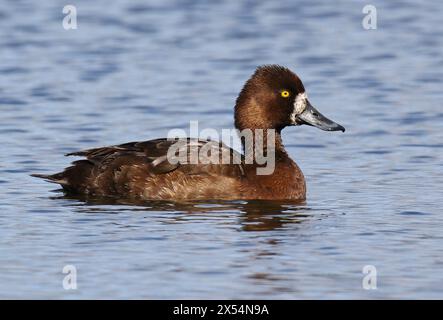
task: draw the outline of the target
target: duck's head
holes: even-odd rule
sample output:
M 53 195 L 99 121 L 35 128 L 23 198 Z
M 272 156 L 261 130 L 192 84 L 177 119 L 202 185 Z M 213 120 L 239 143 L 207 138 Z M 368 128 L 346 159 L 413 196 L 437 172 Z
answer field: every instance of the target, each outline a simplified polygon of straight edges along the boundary
M 332 121 L 324 116 L 316 109 L 312 106 L 307 97 L 304 86 L 298 76 L 287 68 L 276 65 L 266 65 L 258 67 L 254 74 L 245 84 L 237 99 L 235 109 L 235 124 L 238 129 L 274 129 L 278 131 L 287 126 L 306 124 L 327 131 L 345 131 L 344 127 Z

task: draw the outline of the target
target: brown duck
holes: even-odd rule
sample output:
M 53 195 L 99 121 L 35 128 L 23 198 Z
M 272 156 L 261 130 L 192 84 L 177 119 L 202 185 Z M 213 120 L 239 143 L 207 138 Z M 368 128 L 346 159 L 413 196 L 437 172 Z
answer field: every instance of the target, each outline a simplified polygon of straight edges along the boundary
M 275 142 L 272 149 L 266 150 L 267 143 L 263 143 L 263 155 L 273 151 L 275 158 L 275 165 L 271 174 L 258 174 L 257 169 L 264 166 L 254 156 L 247 161 L 247 157 L 218 142 L 191 138 L 185 139 L 158 139 L 141 142 L 136 142 L 69 153 L 67 156 L 81 156 L 87 159 L 76 161 L 62 172 L 51 175 L 36 174 L 32 175 L 61 185 L 66 192 L 71 193 L 146 200 L 179 200 L 241 199 L 286 200 L 304 200 L 306 196 L 306 186 L 303 174 L 297 165 L 288 155 L 282 143 L 280 133 L 284 127 L 306 124 L 328 131 L 346 131 L 342 126 L 326 118 L 312 106 L 307 98 L 304 87 L 298 76 L 286 68 L 276 65 L 266 65 L 258 68 L 242 89 L 236 101 L 235 110 L 235 127 L 239 130 L 249 129 L 254 133 L 260 128 L 266 138 L 268 131 L 274 130 Z M 192 150 L 200 150 L 210 145 L 210 152 L 231 156 L 236 162 L 222 164 L 214 163 L 192 163 L 184 161 L 172 161 L 167 151 L 180 142 L 180 150 L 186 150 L 187 160 Z M 244 154 L 250 151 L 243 140 L 242 140 Z

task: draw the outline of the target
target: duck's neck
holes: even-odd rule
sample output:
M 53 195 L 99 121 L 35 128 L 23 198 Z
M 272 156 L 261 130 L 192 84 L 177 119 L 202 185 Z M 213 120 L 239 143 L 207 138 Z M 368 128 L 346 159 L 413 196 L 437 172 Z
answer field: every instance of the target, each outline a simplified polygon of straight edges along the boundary
M 274 152 L 279 155 L 287 155 L 286 151 L 283 145 L 280 131 L 273 129 L 247 129 L 239 130 L 239 134 L 241 139 L 242 147 L 245 155 L 253 155 L 255 149 L 258 152 L 266 153 L 267 152 Z
M 245 162 L 244 166 L 246 179 L 252 183 L 253 189 L 259 194 L 252 194 L 253 197 L 259 196 L 262 199 L 274 199 L 278 198 L 285 199 L 305 199 L 306 191 L 305 181 L 303 174 L 295 162 L 290 158 L 283 145 L 281 137 L 280 131 L 275 131 L 275 135 L 272 139 L 272 133 L 268 134 L 269 130 L 264 130 L 263 146 L 264 160 L 255 158 L 248 160 L 248 154 L 254 154 L 254 150 L 242 141 L 245 154 Z M 261 138 L 260 134 L 254 134 L 254 141 L 256 137 Z
M 260 175 L 273 175 L 278 167 L 292 161 L 289 157 L 283 145 L 280 130 L 270 129 L 248 129 L 239 131 L 245 158 L 245 165 L 247 166 L 249 174 Z

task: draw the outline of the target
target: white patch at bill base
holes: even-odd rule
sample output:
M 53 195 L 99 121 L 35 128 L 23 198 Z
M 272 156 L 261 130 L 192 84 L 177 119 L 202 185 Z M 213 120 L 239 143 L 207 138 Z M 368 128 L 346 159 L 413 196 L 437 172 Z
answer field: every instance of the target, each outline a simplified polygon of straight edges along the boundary
M 304 93 L 299 93 L 296 97 L 294 103 L 294 109 L 292 113 L 291 114 L 291 121 L 294 125 L 296 122 L 296 117 L 299 115 L 306 109 L 307 105 L 307 96 L 306 92 L 302 92 Z

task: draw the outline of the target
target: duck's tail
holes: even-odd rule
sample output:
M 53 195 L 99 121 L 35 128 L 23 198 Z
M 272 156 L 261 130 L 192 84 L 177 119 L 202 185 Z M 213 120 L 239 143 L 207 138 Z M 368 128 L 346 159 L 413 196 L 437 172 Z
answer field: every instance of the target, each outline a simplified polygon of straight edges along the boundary
M 72 163 L 72 166 L 68 167 L 63 171 L 58 173 L 46 175 L 47 174 L 31 174 L 31 176 L 43 179 L 49 182 L 59 184 L 67 191 L 81 193 L 88 189 L 89 185 L 89 177 L 91 176 L 94 165 L 88 160 L 77 160 Z
M 32 177 L 35 177 L 44 179 L 49 182 L 63 185 L 68 185 L 68 181 L 67 180 L 65 175 L 64 177 L 63 171 L 62 173 L 58 173 L 50 175 L 40 174 L 31 174 Z

